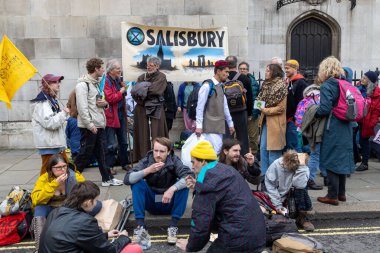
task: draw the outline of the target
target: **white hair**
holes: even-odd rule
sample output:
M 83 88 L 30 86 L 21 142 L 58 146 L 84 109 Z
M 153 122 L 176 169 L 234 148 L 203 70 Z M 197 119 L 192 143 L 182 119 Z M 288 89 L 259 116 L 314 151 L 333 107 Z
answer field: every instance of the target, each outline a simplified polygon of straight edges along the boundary
M 276 56 L 272 58 L 271 61 L 272 64 L 279 64 L 283 70 L 284 65 L 283 64 L 283 60 L 279 57 Z
M 162 61 L 161 60 L 159 57 L 152 56 L 147 59 L 147 63 L 152 63 L 158 66 L 160 66 Z
M 117 64 L 120 65 L 120 62 L 116 59 L 112 59 L 108 61 L 106 65 L 106 72 L 108 73 L 114 69 L 115 69 Z

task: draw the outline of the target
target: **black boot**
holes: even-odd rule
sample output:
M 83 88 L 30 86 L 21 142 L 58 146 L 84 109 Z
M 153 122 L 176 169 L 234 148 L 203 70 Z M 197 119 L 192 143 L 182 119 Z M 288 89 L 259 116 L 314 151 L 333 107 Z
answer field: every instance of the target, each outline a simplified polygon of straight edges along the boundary
M 366 164 L 362 162 L 356 169 L 356 171 L 364 171 L 368 170 L 368 164 Z
M 314 180 L 309 179 L 307 183 L 307 185 L 308 189 L 313 190 L 322 190 L 323 188 L 323 186 L 316 184 Z

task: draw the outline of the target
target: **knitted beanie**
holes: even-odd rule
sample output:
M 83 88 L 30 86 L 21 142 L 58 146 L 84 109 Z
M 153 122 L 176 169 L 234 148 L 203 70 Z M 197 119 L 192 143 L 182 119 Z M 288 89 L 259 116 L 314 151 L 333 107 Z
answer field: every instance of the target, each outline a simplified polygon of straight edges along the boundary
M 299 67 L 299 62 L 297 60 L 291 59 L 292 60 L 288 60 L 285 64 L 285 66 L 290 66 L 290 67 L 298 69 Z
M 378 78 L 378 74 L 376 72 L 372 71 L 369 71 L 364 74 L 372 83 L 376 83 Z
M 210 142 L 209 141 L 201 140 L 191 151 L 191 156 L 195 158 L 207 160 L 217 160 L 217 155 Z

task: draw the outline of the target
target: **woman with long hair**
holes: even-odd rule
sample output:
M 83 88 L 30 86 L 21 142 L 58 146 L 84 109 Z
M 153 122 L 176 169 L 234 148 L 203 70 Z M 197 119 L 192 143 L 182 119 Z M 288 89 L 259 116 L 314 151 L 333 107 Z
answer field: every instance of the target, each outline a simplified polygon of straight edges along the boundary
M 96 219 L 89 214 L 93 212 L 97 205 L 97 200 L 100 193 L 99 187 L 94 183 L 90 181 L 85 181 L 75 185 L 70 194 L 65 201 L 63 206 L 53 211 L 49 216 L 41 236 L 40 253 L 74 253 L 91 252 L 96 253 L 100 252 L 125 253 L 142 253 L 140 246 L 130 244 L 131 241 L 126 230 L 120 232 L 116 230 L 112 230 L 107 233 L 103 233 L 99 227 Z M 107 239 L 112 237 L 117 237 L 113 243 Z
M 260 149 L 261 169 L 263 176 L 265 174 L 270 164 L 271 164 L 282 155 L 282 151 L 286 144 L 286 109 L 287 89 L 283 80 L 283 72 L 281 68 L 278 64 L 269 64 L 266 68 L 265 79 L 260 92 L 256 100 L 265 102 L 264 108 L 260 108 L 261 114 L 259 124 L 261 131 Z
M 339 79 L 344 79 L 345 73 L 339 60 L 332 56 L 325 58 L 321 63 L 319 67 L 318 78 L 321 82 L 320 93 L 320 105 L 314 117 L 326 117 L 327 119 L 323 134 L 320 153 L 320 167 L 324 168 L 327 172 L 327 177 L 328 191 L 326 196 L 317 198 L 318 201 L 326 204 L 338 205 L 340 201 L 346 201 L 346 176 L 354 172 L 353 148 L 352 141 L 352 126 L 350 121 L 340 120 L 332 113 L 333 108 L 337 105 L 340 94 Z
M 38 251 L 39 238 L 44 224 L 48 215 L 53 209 L 61 206 L 75 184 L 82 182 L 86 179 L 78 172 L 75 172 L 69 165 L 66 159 L 60 154 L 55 154 L 48 159 L 47 171 L 37 179 L 36 183 L 31 195 L 32 201 L 32 205 L 34 209 L 34 217 L 32 223 L 32 227 L 35 238 L 36 250 Z

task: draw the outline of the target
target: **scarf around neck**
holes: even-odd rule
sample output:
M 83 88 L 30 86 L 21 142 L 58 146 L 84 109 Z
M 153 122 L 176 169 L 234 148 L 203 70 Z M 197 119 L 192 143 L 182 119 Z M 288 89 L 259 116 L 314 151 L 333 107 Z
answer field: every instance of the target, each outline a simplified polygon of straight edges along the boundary
M 277 106 L 287 95 L 288 92 L 286 87 L 282 78 L 276 78 L 269 80 L 265 80 L 259 93 L 257 100 L 265 101 L 265 106 L 266 108 L 273 107 Z

